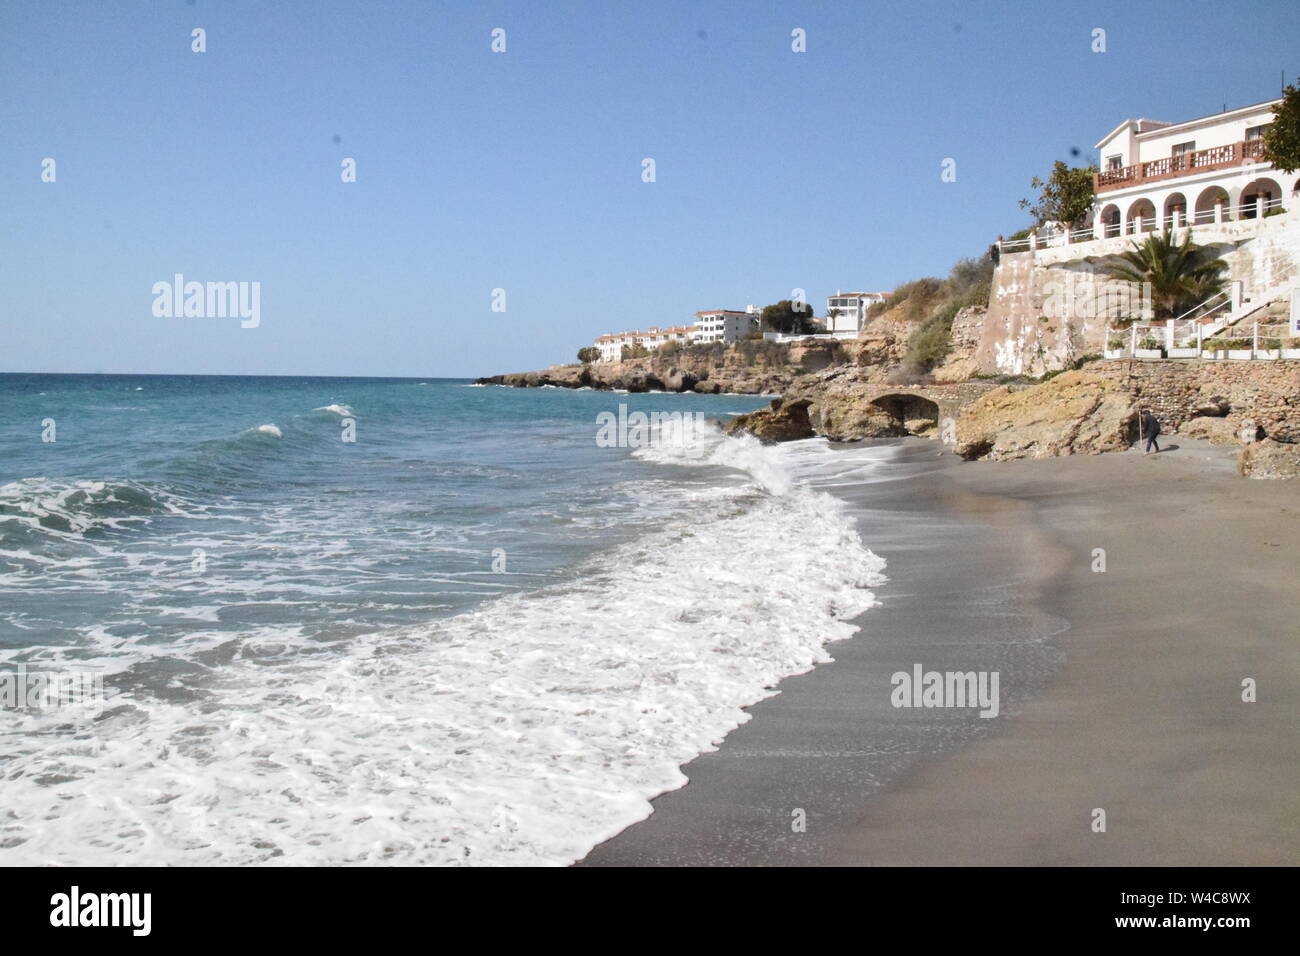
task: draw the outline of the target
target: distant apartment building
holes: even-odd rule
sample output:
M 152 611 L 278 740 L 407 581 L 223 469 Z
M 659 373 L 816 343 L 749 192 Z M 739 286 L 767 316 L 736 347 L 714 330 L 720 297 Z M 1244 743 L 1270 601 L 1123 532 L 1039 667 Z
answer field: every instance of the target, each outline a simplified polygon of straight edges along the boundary
M 694 325 L 690 333 L 690 341 L 694 343 L 705 343 L 720 342 L 726 345 L 730 345 L 750 332 L 758 331 L 760 327 L 758 310 L 750 305 L 746 311 L 726 310 L 713 310 L 696 312 Z
M 669 328 L 651 327 L 646 329 L 598 336 L 593 344 L 599 350 L 601 362 L 620 361 L 623 348 L 641 344 L 648 350 L 653 350 L 669 342 L 678 342 L 685 344 L 689 341 L 693 328 L 686 326 L 678 326 Z
M 866 325 L 868 309 L 874 304 L 885 301 L 887 293 L 844 292 L 838 292 L 827 298 L 826 330 L 831 333 L 857 333 Z

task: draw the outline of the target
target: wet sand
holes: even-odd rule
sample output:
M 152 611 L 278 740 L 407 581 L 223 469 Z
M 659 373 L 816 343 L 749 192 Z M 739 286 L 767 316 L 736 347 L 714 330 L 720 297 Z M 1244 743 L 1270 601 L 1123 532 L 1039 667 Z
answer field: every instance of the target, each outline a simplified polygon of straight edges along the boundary
M 582 865 L 1184 865 L 1295 864 L 1300 849 L 1300 484 L 1237 479 L 1229 451 L 1187 441 L 1156 457 L 1136 453 L 1003 463 L 963 463 L 930 442 L 908 440 L 887 469 L 893 479 L 832 489 L 853 503 L 863 540 L 888 561 L 880 605 L 861 615 L 859 635 L 830 647 L 835 661 L 780 683 L 780 693 L 750 708 L 753 719 L 685 768 L 689 785 L 655 799 L 653 816 L 594 849 Z M 893 708 L 890 676 L 920 663 L 926 671 L 999 671 L 1000 714 L 985 720 L 972 708 Z M 1258 702 L 1242 702 L 1242 679 L 1258 681 Z M 1106 833 L 1092 832 L 1095 807 L 1106 811 Z M 1095 548 L 1105 548 L 1106 571 L 1093 571 Z

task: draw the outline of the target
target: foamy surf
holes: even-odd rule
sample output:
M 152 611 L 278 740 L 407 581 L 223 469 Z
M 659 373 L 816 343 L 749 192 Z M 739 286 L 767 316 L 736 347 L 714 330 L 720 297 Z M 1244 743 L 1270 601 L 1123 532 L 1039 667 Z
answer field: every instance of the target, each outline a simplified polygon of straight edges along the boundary
M 94 724 L 5 738 L 7 818 L 0 830 L 1 860 L 16 864 L 565 864 L 649 813 L 651 797 L 685 783 L 680 767 L 748 719 L 743 708 L 771 694 L 778 681 L 829 659 L 826 645 L 855 633 L 848 619 L 872 605 L 884 563 L 864 547 L 841 503 L 785 476 L 776 450 L 706 430 L 697 448 L 649 448 L 637 453 L 651 466 L 713 464 L 735 469 L 737 481 L 655 531 L 586 561 L 568 583 L 503 598 L 430 626 L 377 631 L 332 644 L 302 638 L 294 628 L 266 628 L 223 643 L 220 661 L 194 661 L 188 696 L 146 695 L 124 674 L 103 718 Z

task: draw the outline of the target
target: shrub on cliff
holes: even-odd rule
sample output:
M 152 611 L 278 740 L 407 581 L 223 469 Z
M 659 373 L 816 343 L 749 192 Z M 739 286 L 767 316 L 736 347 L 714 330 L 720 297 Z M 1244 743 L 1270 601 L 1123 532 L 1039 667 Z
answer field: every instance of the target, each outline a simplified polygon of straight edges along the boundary
M 924 283 L 938 283 L 924 286 L 919 295 L 916 290 L 908 289 L 907 298 L 909 302 L 926 302 L 929 306 L 929 314 L 910 337 L 901 372 L 902 378 L 910 380 L 922 376 L 945 359 L 951 348 L 951 332 L 953 320 L 961 310 L 972 306 L 986 308 L 989 302 L 994 266 L 991 256 L 987 255 L 975 259 L 969 258 L 960 260 L 953 266 L 946 280 L 919 280 Z
M 774 368 L 781 367 L 789 364 L 789 345 L 785 343 L 779 343 L 760 339 L 743 339 L 736 343 L 735 347 L 744 365 L 750 367 L 757 365 Z
M 724 356 L 726 348 L 722 342 L 715 341 L 710 343 L 692 343 L 685 347 L 684 351 L 686 355 L 698 359 L 706 359 L 715 363 L 720 363 Z
M 911 336 L 903 362 L 904 368 L 917 374 L 925 372 L 941 362 L 947 355 L 951 347 L 951 325 L 955 310 L 950 311 L 946 306 L 925 321 Z
M 873 304 L 868 310 L 868 318 L 873 318 L 887 311 L 891 311 L 905 306 L 902 317 L 904 321 L 921 321 L 943 294 L 944 280 L 932 277 L 927 277 L 902 284 L 894 289 L 883 302 Z

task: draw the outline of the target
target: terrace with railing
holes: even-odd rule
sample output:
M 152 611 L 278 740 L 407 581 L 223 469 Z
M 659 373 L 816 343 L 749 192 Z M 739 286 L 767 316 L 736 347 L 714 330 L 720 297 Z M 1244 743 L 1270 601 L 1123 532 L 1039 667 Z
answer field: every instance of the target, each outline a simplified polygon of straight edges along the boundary
M 1086 227 L 1066 227 L 1040 233 L 1032 230 L 1028 237 L 1010 240 L 998 238 L 997 245 L 1001 253 L 1014 253 L 1032 250 L 1054 248 L 1097 239 L 1183 228 L 1191 225 L 1230 222 L 1232 218 L 1229 205 L 1225 202 L 1208 209 L 1195 210 L 1190 217 L 1178 209 L 1167 216 L 1133 217 L 1128 220 L 1128 232 L 1124 231 L 1120 222 L 1098 222 Z M 1248 214 L 1237 217 L 1247 219 L 1262 218 L 1272 213 L 1285 211 L 1282 198 L 1260 199 L 1247 205 Z
M 1199 173 L 1210 172 L 1235 166 L 1263 161 L 1263 140 L 1255 139 L 1185 153 L 1094 174 L 1095 191 L 1099 193 Z

